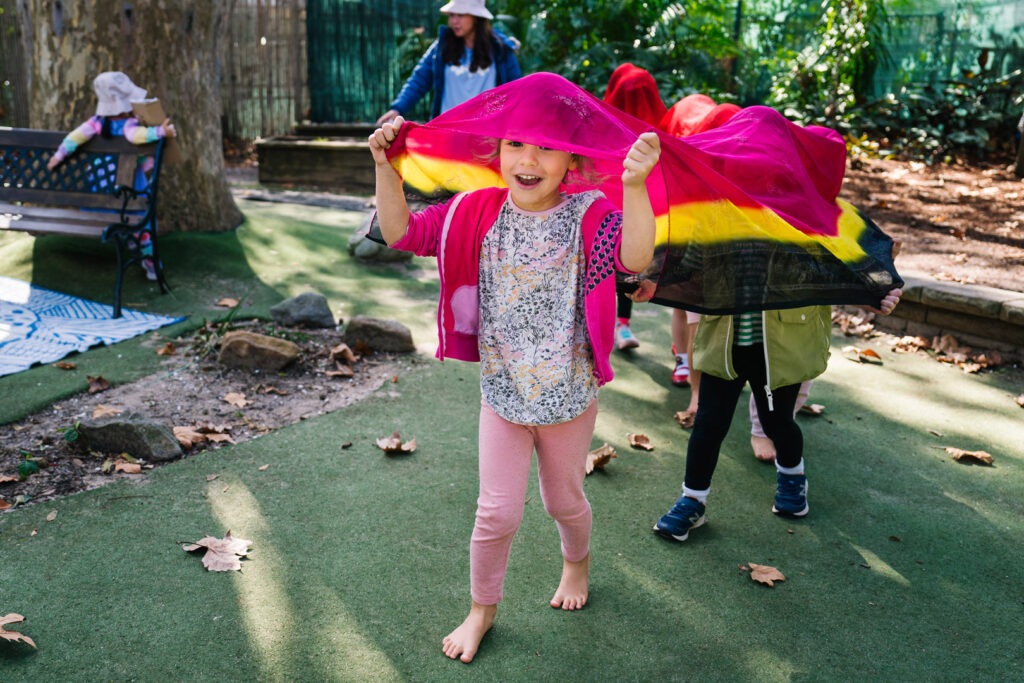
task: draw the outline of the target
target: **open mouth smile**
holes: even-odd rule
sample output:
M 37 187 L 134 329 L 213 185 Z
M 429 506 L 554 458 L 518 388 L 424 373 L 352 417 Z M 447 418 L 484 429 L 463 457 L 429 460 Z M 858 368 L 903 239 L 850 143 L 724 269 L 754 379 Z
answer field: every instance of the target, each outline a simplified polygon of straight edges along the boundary
M 529 187 L 539 184 L 542 180 L 542 178 L 538 176 L 522 174 L 516 174 L 515 178 L 518 184 Z

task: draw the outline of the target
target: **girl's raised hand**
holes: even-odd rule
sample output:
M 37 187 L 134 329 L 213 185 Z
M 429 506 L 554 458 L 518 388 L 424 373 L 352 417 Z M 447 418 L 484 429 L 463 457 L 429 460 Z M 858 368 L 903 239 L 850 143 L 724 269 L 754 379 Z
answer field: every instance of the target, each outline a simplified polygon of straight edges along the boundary
M 174 125 L 172 125 L 169 118 L 165 118 L 165 119 L 159 128 L 162 130 L 164 137 L 176 137 L 176 131 Z
M 374 159 L 375 163 L 379 165 L 384 165 L 388 163 L 385 152 L 391 145 L 397 137 L 399 131 L 404 121 L 403 116 L 398 116 L 391 122 L 385 123 L 371 134 L 368 139 L 369 146 Z
M 624 185 L 635 185 L 644 183 L 647 177 L 656 164 L 660 156 L 660 142 L 656 133 L 648 132 L 640 135 L 631 148 L 623 162 L 624 171 L 622 175 L 622 181 Z

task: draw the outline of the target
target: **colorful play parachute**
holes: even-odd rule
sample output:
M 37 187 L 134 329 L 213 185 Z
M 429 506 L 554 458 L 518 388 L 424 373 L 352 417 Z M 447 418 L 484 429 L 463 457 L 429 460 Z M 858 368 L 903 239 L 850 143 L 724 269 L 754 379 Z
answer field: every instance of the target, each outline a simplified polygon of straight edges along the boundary
M 838 134 L 826 128 L 796 126 L 769 107 L 749 107 L 718 128 L 682 139 L 660 132 L 661 160 L 646 182 L 657 218 L 656 259 L 643 277 L 658 281 L 654 302 L 701 312 L 718 314 L 819 304 L 878 304 L 890 289 L 903 285 L 892 264 L 892 241 L 854 207 L 837 199 L 845 168 L 845 145 Z M 597 188 L 620 206 L 622 160 L 639 134 L 654 128 L 610 106 L 560 76 L 540 72 L 488 91 L 422 125 L 406 123 L 387 155 L 408 186 L 429 195 L 505 185 L 498 172 L 497 141 L 503 138 L 573 152 L 590 160 L 565 180 L 566 192 Z

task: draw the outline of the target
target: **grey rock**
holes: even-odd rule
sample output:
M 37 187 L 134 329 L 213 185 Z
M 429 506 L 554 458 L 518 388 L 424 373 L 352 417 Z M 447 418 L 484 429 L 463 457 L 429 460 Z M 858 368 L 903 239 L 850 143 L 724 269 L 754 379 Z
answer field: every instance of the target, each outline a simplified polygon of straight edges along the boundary
M 399 322 L 392 320 L 384 320 L 360 315 L 352 318 L 345 329 L 344 340 L 349 346 L 354 348 L 361 343 L 375 351 L 390 352 L 410 352 L 415 351 L 415 347 L 410 330 Z
M 348 244 L 348 254 L 362 261 L 388 263 L 409 261 L 414 256 L 411 252 L 396 250 L 369 239 L 367 235 L 374 214 L 368 214 L 361 225 L 349 239 Z
M 226 366 L 275 372 L 285 367 L 299 356 L 300 348 L 294 342 L 242 330 L 227 333 L 222 340 L 218 362 Z
M 82 420 L 77 429 L 80 441 L 86 448 L 106 453 L 127 453 L 133 457 L 143 459 L 149 462 L 159 462 L 173 460 L 182 456 L 182 450 L 171 429 L 163 424 L 144 418 L 136 414 L 125 416 Z
M 280 302 L 270 308 L 271 317 L 277 323 L 288 327 L 300 326 L 312 328 L 333 328 L 337 324 L 330 310 L 326 297 L 321 294 L 313 292 L 305 292 Z

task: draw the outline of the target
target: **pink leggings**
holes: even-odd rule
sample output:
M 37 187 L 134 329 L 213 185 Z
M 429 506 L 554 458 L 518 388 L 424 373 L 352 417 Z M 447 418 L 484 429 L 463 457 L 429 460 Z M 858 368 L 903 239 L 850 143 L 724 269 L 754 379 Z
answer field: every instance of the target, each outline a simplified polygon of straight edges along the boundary
M 555 520 L 561 539 L 563 556 L 570 561 L 579 561 L 587 557 L 592 523 L 591 507 L 583 492 L 586 458 L 589 451 L 597 414 L 596 399 L 584 413 L 570 421 L 554 425 L 526 426 L 506 421 L 485 404 L 481 407 L 479 427 L 479 467 L 480 485 L 476 521 L 470 544 L 471 596 L 478 603 L 488 605 L 500 602 L 503 595 L 503 585 L 512 541 L 522 519 L 533 451 L 537 451 L 540 492 L 546 512 Z

